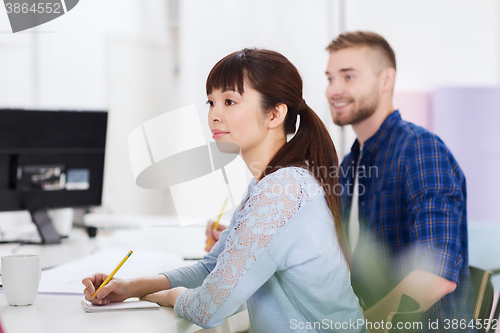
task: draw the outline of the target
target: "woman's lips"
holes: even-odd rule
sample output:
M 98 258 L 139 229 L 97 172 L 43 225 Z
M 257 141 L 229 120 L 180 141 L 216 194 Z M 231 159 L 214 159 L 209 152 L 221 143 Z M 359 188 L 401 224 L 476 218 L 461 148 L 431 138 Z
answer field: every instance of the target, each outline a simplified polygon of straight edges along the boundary
M 229 133 L 230 132 L 215 132 L 214 134 L 213 132 L 212 138 L 215 139 L 219 138 Z

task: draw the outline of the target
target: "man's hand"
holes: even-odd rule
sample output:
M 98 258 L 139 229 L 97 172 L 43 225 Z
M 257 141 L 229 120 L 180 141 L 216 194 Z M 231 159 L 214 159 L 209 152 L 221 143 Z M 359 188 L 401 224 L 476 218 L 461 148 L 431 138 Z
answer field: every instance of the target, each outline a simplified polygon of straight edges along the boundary
M 207 224 L 206 232 L 207 242 L 206 240 L 207 244 L 211 238 L 211 240 L 209 246 L 205 248 L 205 252 L 210 252 L 215 245 L 219 239 L 220 235 L 221 232 L 226 229 L 226 226 L 219 224 L 216 230 L 213 230 L 214 225 L 216 221 L 209 221 Z

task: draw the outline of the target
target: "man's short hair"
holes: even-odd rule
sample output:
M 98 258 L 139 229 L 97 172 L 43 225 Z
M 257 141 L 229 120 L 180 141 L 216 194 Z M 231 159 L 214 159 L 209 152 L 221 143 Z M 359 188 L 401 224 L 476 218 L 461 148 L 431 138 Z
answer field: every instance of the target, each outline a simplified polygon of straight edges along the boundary
M 393 67 L 396 71 L 396 64 L 395 53 L 387 41 L 381 36 L 373 32 L 365 31 L 355 31 L 353 32 L 347 32 L 341 34 L 329 44 L 326 50 L 332 52 L 348 48 L 357 47 L 368 47 L 380 52 L 383 57 L 386 58 L 388 67 Z

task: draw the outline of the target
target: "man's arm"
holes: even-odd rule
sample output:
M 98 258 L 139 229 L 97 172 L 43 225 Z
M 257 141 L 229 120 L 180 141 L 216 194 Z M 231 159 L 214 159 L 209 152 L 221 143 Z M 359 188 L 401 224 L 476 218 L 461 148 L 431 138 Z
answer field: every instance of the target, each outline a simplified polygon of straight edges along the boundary
M 386 321 L 389 313 L 397 311 L 402 294 L 406 294 L 414 299 L 426 310 L 446 295 L 454 291 L 457 287 L 459 272 L 463 262 L 462 251 L 460 239 L 460 223 L 465 205 L 465 195 L 462 191 L 461 182 L 447 153 L 447 147 L 434 134 L 429 133 L 416 137 L 409 143 L 405 150 L 404 164 L 405 170 L 405 199 L 409 216 L 407 228 L 412 228 L 414 237 L 414 249 L 408 253 L 408 259 L 413 261 L 414 270 L 403 279 L 388 295 L 365 312 L 366 319 L 372 322 Z
M 385 297 L 365 312 L 364 313 L 366 320 L 372 323 L 386 321 L 390 312 L 397 312 L 402 294 L 405 294 L 411 297 L 419 303 L 425 311 L 447 294 L 452 292 L 456 289 L 457 284 L 432 273 L 420 270 L 417 270 L 412 272 L 407 276 Z M 373 330 L 370 332 L 383 332 L 383 330 Z

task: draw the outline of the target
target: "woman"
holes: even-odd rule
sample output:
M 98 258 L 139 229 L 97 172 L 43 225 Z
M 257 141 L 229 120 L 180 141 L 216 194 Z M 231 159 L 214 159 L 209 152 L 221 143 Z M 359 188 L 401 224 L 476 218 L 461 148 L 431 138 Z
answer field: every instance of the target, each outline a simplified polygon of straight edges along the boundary
M 105 304 L 135 296 L 167 306 L 172 306 L 177 314 L 205 328 L 217 327 L 246 301 L 253 332 L 312 331 L 350 331 L 348 324 L 364 318 L 350 284 L 348 247 L 339 211 L 337 167 L 338 163 L 336 151 L 324 124 L 302 99 L 302 80 L 296 68 L 282 55 L 273 51 L 258 49 L 245 49 L 227 56 L 217 63 L 209 74 L 206 86 L 209 109 L 209 124 L 216 142 L 228 142 L 238 145 L 243 159 L 254 176 L 243 201 L 236 210 L 230 223 L 211 252 L 195 265 L 163 273 L 153 277 L 128 280 L 114 279 L 97 294 L 94 304 Z M 83 280 L 87 301 L 106 276 L 98 273 Z M 300 125 L 296 133 L 296 123 L 299 115 Z M 287 135 L 294 134 L 293 138 L 287 142 Z M 351 331 L 359 331 L 364 329 L 360 326 Z

